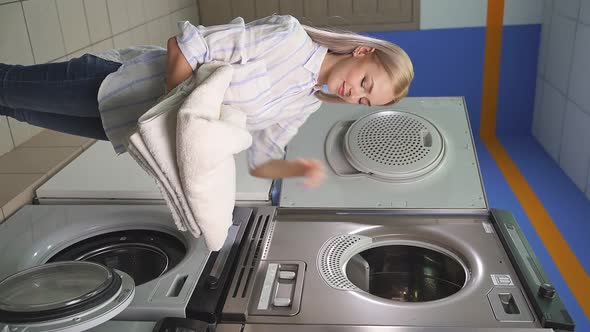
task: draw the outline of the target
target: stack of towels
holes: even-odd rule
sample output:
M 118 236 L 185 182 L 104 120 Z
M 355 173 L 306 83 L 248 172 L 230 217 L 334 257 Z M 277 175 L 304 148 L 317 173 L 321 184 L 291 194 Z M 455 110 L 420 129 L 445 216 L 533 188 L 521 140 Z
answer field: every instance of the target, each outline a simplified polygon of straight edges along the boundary
M 200 67 L 193 76 L 166 95 L 164 99 L 144 114 L 138 121 L 137 129 L 128 139 L 127 151 L 147 173 L 154 178 L 168 205 L 179 230 L 191 232 L 195 237 L 203 236 L 209 249 L 215 251 L 221 248 L 227 236 L 228 229 L 232 224 L 232 213 L 235 205 L 236 185 L 236 175 L 234 155 L 246 149 L 251 145 L 252 137 L 246 129 L 246 115 L 242 112 L 222 104 L 225 92 L 229 85 L 233 72 L 231 65 L 224 63 L 210 63 Z

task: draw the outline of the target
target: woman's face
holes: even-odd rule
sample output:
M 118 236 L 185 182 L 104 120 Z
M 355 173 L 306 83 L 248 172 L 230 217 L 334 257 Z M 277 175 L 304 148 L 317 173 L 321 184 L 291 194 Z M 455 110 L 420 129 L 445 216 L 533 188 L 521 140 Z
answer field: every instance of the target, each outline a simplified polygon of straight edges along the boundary
M 363 47 L 359 47 L 350 55 L 342 56 L 337 61 L 330 72 L 326 82 L 331 93 L 338 96 L 347 103 L 360 104 L 374 106 L 387 104 L 395 99 L 393 83 L 383 66 L 375 54 L 373 48 Z

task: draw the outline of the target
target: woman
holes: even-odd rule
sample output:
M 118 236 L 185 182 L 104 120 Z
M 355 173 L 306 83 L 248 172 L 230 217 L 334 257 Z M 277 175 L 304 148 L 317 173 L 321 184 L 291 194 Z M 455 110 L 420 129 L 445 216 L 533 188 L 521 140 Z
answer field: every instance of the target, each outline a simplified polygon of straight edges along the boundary
M 68 62 L 26 66 L 0 64 L 0 113 L 34 125 L 72 134 L 111 141 L 117 154 L 125 151 L 124 140 L 133 130 L 139 117 L 157 102 L 159 98 L 191 75 L 201 64 L 213 61 L 224 61 L 233 64 L 234 74 L 224 98 L 224 104 L 230 104 L 247 114 L 247 128 L 253 136 L 253 143 L 249 150 L 249 165 L 252 175 L 265 178 L 306 177 L 305 185 L 316 186 L 321 182 L 325 171 L 317 160 L 283 160 L 284 148 L 307 118 L 320 107 L 321 101 L 340 102 L 369 105 L 386 105 L 394 103 L 407 94 L 413 75 L 412 63 L 404 51 L 392 43 L 351 33 L 337 33 L 304 26 L 291 16 L 271 16 L 245 24 L 241 17 L 225 25 L 206 27 L 193 25 L 188 22 L 179 22 L 180 35 L 168 39 L 167 50 L 156 47 L 137 47 L 120 50 L 109 50 L 97 56 L 88 54 Z

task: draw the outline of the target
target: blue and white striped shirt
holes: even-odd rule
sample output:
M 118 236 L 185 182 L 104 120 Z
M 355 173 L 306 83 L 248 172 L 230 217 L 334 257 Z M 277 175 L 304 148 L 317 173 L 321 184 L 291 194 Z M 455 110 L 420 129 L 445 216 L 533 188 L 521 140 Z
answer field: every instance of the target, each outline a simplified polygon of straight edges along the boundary
M 199 64 L 216 60 L 231 63 L 234 67 L 234 75 L 224 98 L 224 104 L 230 104 L 247 114 L 247 128 L 253 136 L 253 143 L 249 150 L 249 167 L 254 168 L 271 159 L 283 159 L 284 148 L 307 118 L 320 107 L 321 101 L 314 96 L 321 64 L 327 52 L 326 48 L 314 43 L 294 17 L 276 15 L 245 24 L 241 17 L 225 25 L 208 27 L 191 25 L 188 21 L 178 22 L 180 33 L 176 38 L 180 49 L 194 71 Z M 112 50 L 98 55 L 103 58 L 122 63 L 118 71 L 107 76 L 100 88 L 98 96 L 99 108 L 106 133 L 118 154 L 125 151 L 124 140 L 134 129 L 138 118 L 153 105 L 165 92 L 166 50 L 154 46 L 119 50 Z

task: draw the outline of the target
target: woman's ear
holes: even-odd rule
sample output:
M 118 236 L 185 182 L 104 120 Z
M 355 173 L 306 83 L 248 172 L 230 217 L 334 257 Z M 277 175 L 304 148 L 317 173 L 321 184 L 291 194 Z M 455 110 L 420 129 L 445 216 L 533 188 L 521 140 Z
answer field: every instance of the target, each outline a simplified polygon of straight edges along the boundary
M 354 57 L 355 56 L 363 56 L 374 52 L 375 50 L 375 48 L 364 46 L 357 46 L 353 52 Z

